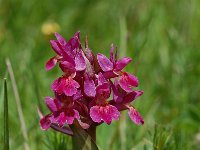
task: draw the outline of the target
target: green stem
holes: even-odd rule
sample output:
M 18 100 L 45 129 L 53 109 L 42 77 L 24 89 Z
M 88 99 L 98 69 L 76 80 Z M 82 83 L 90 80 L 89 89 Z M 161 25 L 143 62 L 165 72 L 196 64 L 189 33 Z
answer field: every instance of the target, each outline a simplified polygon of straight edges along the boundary
M 85 130 L 84 130 L 81 128 L 77 126 L 71 126 L 74 134 L 73 133 L 72 140 L 72 149 L 75 150 L 98 150 L 98 147 L 96 145 L 96 125 L 91 125 L 89 129 Z
M 96 125 L 91 125 L 89 129 L 87 131 L 90 136 L 91 136 L 92 140 L 96 143 Z

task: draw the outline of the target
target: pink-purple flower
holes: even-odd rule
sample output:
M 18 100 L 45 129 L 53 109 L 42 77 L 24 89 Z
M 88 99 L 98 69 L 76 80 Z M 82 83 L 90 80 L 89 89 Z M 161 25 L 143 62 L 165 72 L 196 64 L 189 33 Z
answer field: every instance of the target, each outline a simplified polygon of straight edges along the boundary
M 40 121 L 41 129 L 46 130 L 51 127 L 61 131 L 68 125 L 73 124 L 76 119 L 83 129 L 87 129 L 91 126 L 97 126 L 104 122 L 108 124 L 111 124 L 113 120 L 119 120 L 120 116 L 120 111 L 127 110 L 130 118 L 136 125 L 144 124 L 144 120 L 136 109 L 131 104 L 135 99 L 143 94 L 143 91 L 135 90 L 134 88 L 138 87 L 138 81 L 137 77 L 123 70 L 133 59 L 126 57 L 118 59 L 117 52 L 112 44 L 110 51 L 110 56 L 109 58 L 99 52 L 96 56 L 88 47 L 88 43 L 87 40 L 84 48 L 83 48 L 80 41 L 80 32 L 77 32 L 71 39 L 67 41 L 59 34 L 55 33 L 56 40 L 50 40 L 51 47 L 55 51 L 56 55 L 49 60 L 46 64 L 46 70 L 48 71 L 55 67 L 58 63 L 63 74 L 52 83 L 51 88 L 54 93 L 55 97 L 46 97 L 45 102 L 50 112 L 50 113 L 42 117 Z

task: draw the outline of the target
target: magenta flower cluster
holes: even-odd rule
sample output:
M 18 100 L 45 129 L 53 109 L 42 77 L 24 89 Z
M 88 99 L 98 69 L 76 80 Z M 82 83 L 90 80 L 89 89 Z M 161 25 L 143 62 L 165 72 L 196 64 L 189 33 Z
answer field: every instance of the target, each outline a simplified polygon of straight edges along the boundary
M 51 87 L 55 97 L 45 97 L 46 104 L 50 111 L 48 115 L 41 117 L 40 124 L 42 129 L 46 130 L 53 125 L 62 128 L 66 125 L 70 125 L 74 123 L 75 119 L 79 122 L 80 126 L 84 129 L 88 128 L 92 125 L 98 125 L 104 122 L 110 124 L 114 120 L 119 120 L 120 115 L 120 111 L 127 109 L 130 119 L 137 125 L 145 123 L 139 113 L 130 103 L 143 94 L 143 91 L 135 90 L 132 89 L 138 86 L 138 80 L 134 75 L 122 70 L 133 60 L 127 56 L 118 60 L 117 51 L 113 45 L 111 46 L 110 53 L 110 58 L 108 58 L 99 52 L 96 56 L 88 47 L 87 39 L 84 49 L 80 42 L 80 32 L 77 32 L 67 43 L 64 38 L 59 34 L 55 33 L 56 40 L 50 40 L 51 47 L 55 51 L 56 55 L 49 60 L 46 64 L 46 71 L 51 70 L 57 63 L 64 74 L 54 81 Z

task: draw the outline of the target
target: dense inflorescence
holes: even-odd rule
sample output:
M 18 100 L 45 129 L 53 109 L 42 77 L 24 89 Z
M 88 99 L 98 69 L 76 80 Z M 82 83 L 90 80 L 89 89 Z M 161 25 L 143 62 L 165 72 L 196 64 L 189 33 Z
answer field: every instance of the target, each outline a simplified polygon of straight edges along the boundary
M 84 129 L 88 128 L 92 125 L 98 125 L 104 122 L 110 124 L 114 120 L 118 120 L 120 116 L 120 111 L 127 109 L 131 120 L 137 125 L 145 123 L 139 113 L 130 103 L 143 94 L 143 91 L 133 90 L 133 88 L 138 86 L 138 79 L 133 75 L 122 70 L 133 60 L 131 58 L 125 57 L 118 60 L 117 51 L 113 45 L 111 45 L 110 52 L 110 58 L 108 58 L 104 55 L 100 53 L 96 55 L 89 49 L 87 39 L 84 49 L 80 42 L 80 32 L 77 32 L 67 43 L 64 38 L 59 34 L 55 33 L 56 40 L 50 40 L 51 47 L 56 52 L 56 56 L 52 57 L 46 64 L 46 71 L 50 70 L 58 63 L 63 75 L 55 80 L 52 85 L 51 88 L 54 93 L 55 97 L 45 97 L 45 102 L 51 113 L 41 118 L 40 123 L 42 129 L 46 130 L 53 125 L 63 129 L 66 125 L 70 125 L 74 123 L 75 119 L 79 122 L 80 126 Z

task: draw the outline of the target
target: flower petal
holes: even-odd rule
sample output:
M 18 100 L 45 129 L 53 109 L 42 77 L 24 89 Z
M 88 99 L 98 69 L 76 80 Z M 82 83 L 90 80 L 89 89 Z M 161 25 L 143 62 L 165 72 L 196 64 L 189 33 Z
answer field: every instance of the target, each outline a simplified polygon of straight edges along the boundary
M 139 113 L 135 108 L 131 107 L 129 107 L 129 112 L 128 113 L 130 118 L 134 123 L 138 125 L 141 124 L 143 125 L 144 124 L 144 120 L 143 119 Z
M 121 77 L 120 75 L 119 86 L 120 84 L 121 88 L 127 92 L 131 92 L 132 90 L 131 86 L 136 87 L 138 86 L 138 80 L 136 76 L 135 78 L 135 76 L 128 73 L 124 73 Z
M 74 38 L 77 38 L 79 42 L 80 40 L 80 31 L 78 31 L 74 34 Z
M 63 90 L 65 86 L 65 79 L 62 77 L 61 77 L 57 79 L 52 83 L 51 87 L 53 91 L 58 93 L 61 94 L 63 93 Z
M 123 104 L 125 104 L 130 103 L 138 97 L 142 95 L 143 93 L 143 91 L 140 91 L 137 90 L 133 91 L 125 96 L 123 100 Z
M 55 33 L 55 35 L 57 39 L 61 46 L 65 46 L 67 43 L 63 37 L 58 33 Z
M 66 96 L 71 96 L 75 94 L 76 94 L 77 90 L 77 88 L 81 87 L 80 86 L 79 83 L 72 79 L 73 78 L 68 77 L 68 79 L 65 79 L 65 83 L 66 81 L 63 91 L 64 92 Z
M 81 71 L 85 69 L 86 67 L 86 63 L 84 57 L 83 57 L 81 52 L 78 52 L 75 58 L 75 63 L 76 67 L 75 67 L 77 71 Z
M 81 94 L 81 90 L 77 90 L 76 94 L 73 95 L 73 100 L 75 100 L 73 101 L 78 100 L 83 97 L 82 92 Z
M 95 84 L 93 80 L 87 76 L 85 77 L 84 86 L 84 93 L 89 97 L 95 97 L 96 93 L 96 89 Z
M 57 79 L 53 81 L 55 82 L 52 83 L 51 88 L 53 91 L 57 91 L 57 87 L 59 86 L 59 82 L 60 78 Z
M 59 47 L 59 43 L 55 40 L 50 40 L 50 44 L 53 50 L 60 56 L 63 54 L 61 53 L 63 53 L 61 48 Z
M 110 124 L 114 118 L 114 120 L 118 120 L 120 115 L 120 113 L 115 106 L 110 105 L 106 105 L 104 106 L 95 106 L 91 107 L 90 112 L 90 116 L 94 122 L 100 123 L 101 121 L 102 120 L 108 124 Z
M 138 87 L 138 81 L 137 77 L 133 75 L 128 73 L 129 84 L 134 87 Z
M 53 98 L 49 97 L 45 97 L 45 102 L 48 108 L 53 112 L 58 111 L 58 107 L 55 100 Z
M 113 68 L 113 63 L 104 55 L 99 53 L 98 55 L 97 53 L 97 56 L 98 62 L 101 68 L 104 72 L 111 71 Z
M 107 83 L 107 81 L 101 72 L 99 72 L 98 77 L 98 85 L 100 85 L 104 83 Z
M 62 63 L 61 61 L 59 65 L 63 72 L 69 73 L 68 72 L 72 73 L 76 71 L 75 69 L 75 65 L 74 64 L 67 61 L 62 61 Z
M 117 86 L 119 85 L 117 84 L 113 84 L 111 81 L 111 85 L 113 93 L 113 100 L 117 103 L 121 103 L 123 100 L 123 95 L 119 90 Z M 116 83 L 116 78 L 115 81 Z
M 94 106 L 90 108 L 90 116 L 94 122 L 100 123 L 102 118 L 101 116 L 100 107 L 98 106 Z
M 50 115 L 48 115 L 44 117 L 40 120 L 40 125 L 42 130 L 47 130 L 50 126 L 51 124 Z
M 53 83 L 51 87 L 52 87 L 52 90 L 60 94 L 64 93 L 67 96 L 71 96 L 75 94 L 76 94 L 77 90 L 77 88 L 81 87 L 80 86 L 78 82 L 74 80 L 70 77 L 66 78 L 67 77 L 62 77 L 57 79 L 53 82 Z
M 132 59 L 128 57 L 125 57 L 116 62 L 116 65 L 114 70 L 116 71 L 120 71 L 121 70 L 125 67 L 127 66 L 125 65 L 128 65 L 132 60 Z
M 79 120 L 80 118 L 79 114 L 77 110 L 73 109 L 71 113 L 72 114 L 67 115 L 66 118 L 66 123 L 69 124 L 73 124 L 74 120 L 75 119 Z
M 114 63 L 115 62 L 114 53 L 114 48 L 115 48 L 113 44 L 112 43 L 110 50 L 110 61 Z
M 71 57 L 73 57 L 73 59 L 75 55 L 77 51 L 77 50 L 81 48 L 80 39 L 80 35 L 79 37 L 80 32 L 77 32 L 72 38 L 68 40 L 67 44 L 63 46 L 63 48 L 65 52 L 66 53 Z
M 60 127 L 64 126 L 64 125 L 66 122 L 66 116 L 64 112 L 61 112 L 58 117 L 57 120 L 57 122 Z
M 114 78 L 119 76 L 115 73 L 116 72 L 111 71 L 106 71 L 108 72 L 104 72 L 103 75 L 106 79 L 109 79 Z
M 106 98 L 107 100 L 110 96 L 110 85 L 108 83 L 104 83 L 101 85 L 97 86 L 96 91 L 96 97 L 95 98 L 97 102 L 98 100 L 99 104 L 103 99 L 104 102 Z
M 120 113 L 115 106 L 110 105 L 106 105 L 106 107 L 104 107 L 102 113 L 102 117 L 103 121 L 107 123 L 108 124 L 110 124 L 112 122 L 112 118 L 114 120 L 118 120 L 120 115 Z
M 48 71 L 55 67 L 56 63 L 57 63 L 57 59 L 54 57 L 50 59 L 49 59 L 46 64 L 45 69 L 46 67 L 46 71 Z
M 75 48 L 76 49 L 80 48 L 81 44 L 80 46 L 80 32 L 78 32 L 80 31 L 76 32 L 74 36 L 69 40 L 67 44 L 68 44 L 68 48 L 70 46 L 72 52 Z

